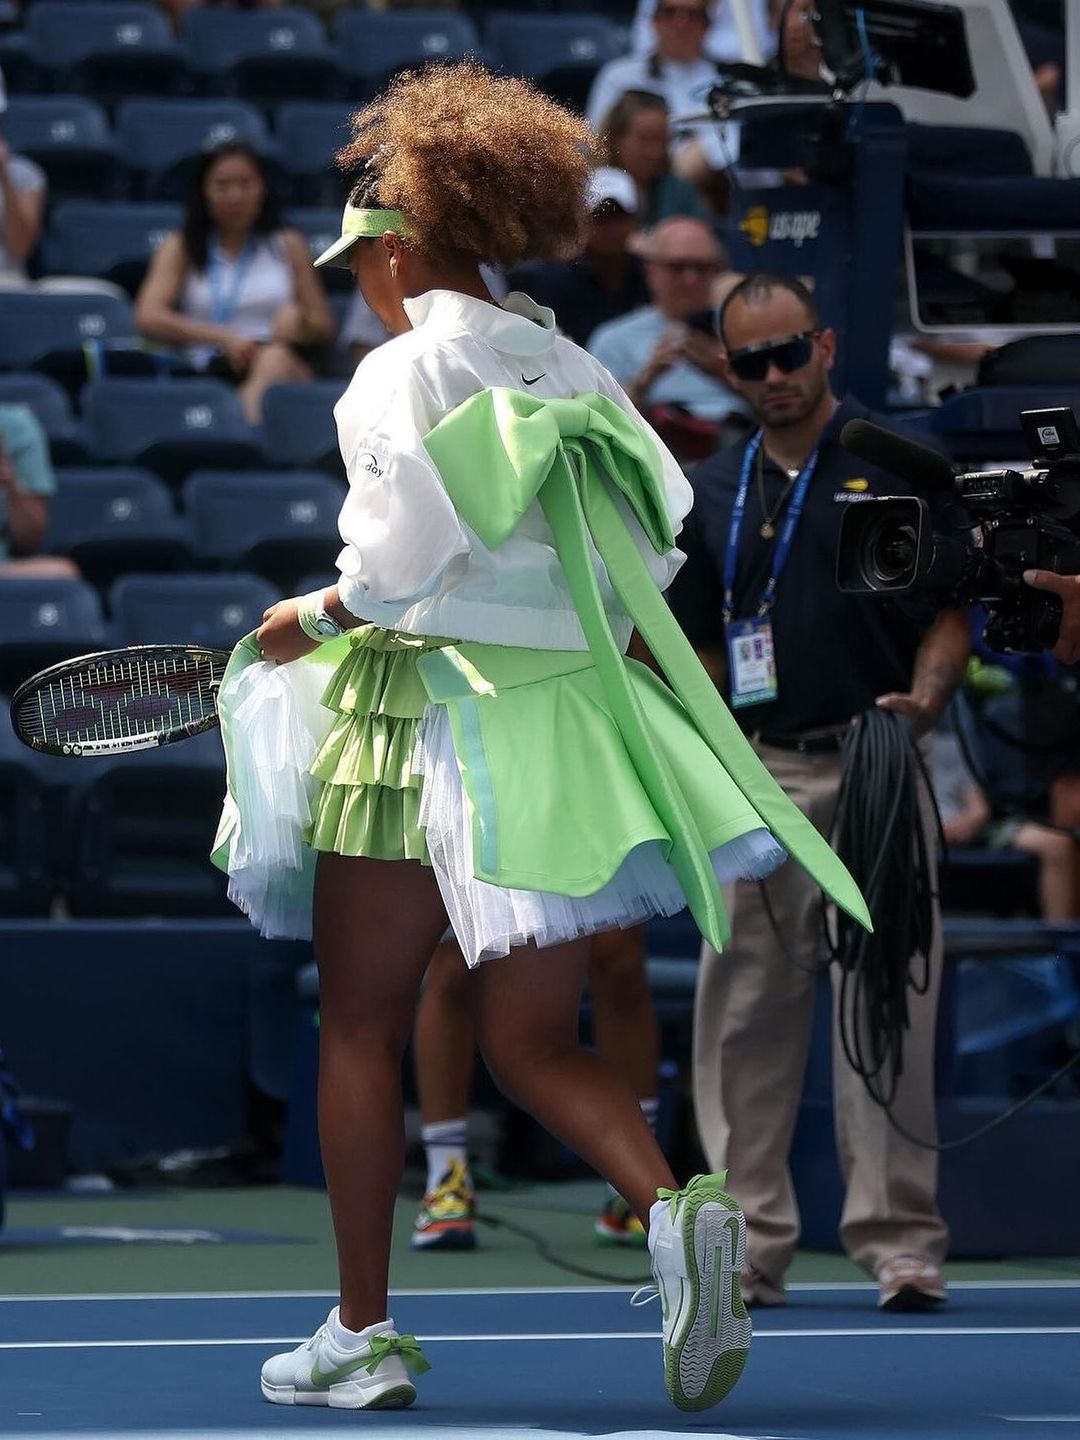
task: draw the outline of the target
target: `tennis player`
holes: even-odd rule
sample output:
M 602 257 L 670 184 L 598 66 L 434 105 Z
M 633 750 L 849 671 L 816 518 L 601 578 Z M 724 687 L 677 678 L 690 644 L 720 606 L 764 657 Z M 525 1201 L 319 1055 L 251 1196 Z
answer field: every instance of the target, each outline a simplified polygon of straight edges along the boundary
M 258 707 L 258 692 L 282 694 L 282 677 L 334 657 L 315 747 L 303 845 L 316 855 L 312 926 L 321 984 L 319 1125 L 340 1267 L 340 1303 L 309 1342 L 264 1364 L 261 1390 L 271 1402 L 364 1409 L 412 1404 L 426 1360 L 386 1314 L 393 1204 L 403 1168 L 401 1066 L 426 965 L 449 919 L 474 973 L 478 1042 L 501 1088 L 611 1182 L 645 1223 L 663 1311 L 664 1375 L 673 1403 L 690 1411 L 717 1403 L 739 1378 L 751 1333 L 738 1288 L 744 1253 L 743 1218 L 718 1175 L 679 1188 L 631 1091 L 600 1058 L 579 1048 L 578 1013 L 591 933 L 690 906 L 704 932 L 720 945 L 728 932 L 719 883 L 768 872 L 790 852 L 848 909 L 866 918 L 847 871 L 755 760 L 661 599 L 682 558 L 673 540 L 693 496 L 685 477 L 606 371 L 556 330 L 554 316 L 518 293 L 495 305 L 478 268 L 573 255 L 584 235 L 589 134 L 582 122 L 525 84 L 464 63 L 403 77 L 354 118 L 354 139 L 338 159 L 354 179 L 339 238 L 315 263 L 348 265 L 367 303 L 396 337 L 363 360 L 335 412 L 348 478 L 337 586 L 271 607 L 256 638 L 264 659 L 225 681 L 221 699 L 231 801 L 222 846 L 233 858 L 231 892 L 265 931 L 283 933 L 269 884 L 245 896 L 240 856 L 296 809 L 294 789 L 270 816 L 251 801 L 253 756 L 283 718 Z M 666 671 L 671 688 L 623 656 L 636 622 Z

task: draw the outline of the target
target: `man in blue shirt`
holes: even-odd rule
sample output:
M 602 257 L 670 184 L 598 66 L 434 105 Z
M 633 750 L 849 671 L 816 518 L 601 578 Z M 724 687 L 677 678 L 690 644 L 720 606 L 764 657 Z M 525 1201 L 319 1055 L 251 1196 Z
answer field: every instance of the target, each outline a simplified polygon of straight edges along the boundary
M 49 499 L 57 489 L 45 435 L 33 412 L 25 405 L 0 404 L 0 577 L 47 575 L 77 577 L 79 572 L 72 562 L 62 557 L 37 554 L 44 541 L 48 520 Z

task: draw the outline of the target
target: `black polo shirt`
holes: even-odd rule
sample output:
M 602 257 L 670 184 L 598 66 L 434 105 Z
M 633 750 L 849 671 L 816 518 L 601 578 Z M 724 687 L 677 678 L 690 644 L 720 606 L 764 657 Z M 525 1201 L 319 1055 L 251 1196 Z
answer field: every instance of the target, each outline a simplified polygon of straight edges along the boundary
M 853 399 L 844 400 L 823 434 L 816 466 L 772 610 L 778 700 L 733 711 L 742 728 L 789 736 L 843 722 L 868 708 L 884 693 L 909 690 L 916 652 L 926 627 L 885 597 L 845 594 L 836 587 L 836 559 L 841 518 L 854 496 L 910 494 L 911 486 L 850 454 L 839 443 L 839 432 L 848 419 L 859 417 L 886 424 Z M 723 619 L 723 575 L 731 515 L 739 485 L 745 444 L 717 452 L 691 472 L 696 504 L 677 543 L 689 557 L 667 595 L 676 616 L 694 646 L 726 649 Z M 740 535 L 734 590 L 735 618 L 755 615 L 769 574 L 776 540 L 760 537 L 763 516 L 757 484 L 750 483 Z M 767 505 L 773 510 L 789 477 L 766 457 L 764 479 Z
M 595 329 L 601 325 L 650 303 L 642 265 L 635 256 L 630 255 L 621 286 L 615 291 L 606 289 L 586 256 L 567 262 L 531 262 L 516 268 L 508 278 L 512 288 L 523 290 L 539 304 L 551 307 L 561 330 L 578 344 L 584 346 Z

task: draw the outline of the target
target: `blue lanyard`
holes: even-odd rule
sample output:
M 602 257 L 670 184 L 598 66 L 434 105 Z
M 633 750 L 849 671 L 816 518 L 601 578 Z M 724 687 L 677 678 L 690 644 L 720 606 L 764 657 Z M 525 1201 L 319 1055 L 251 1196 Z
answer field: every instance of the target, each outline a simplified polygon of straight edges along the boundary
M 253 261 L 256 247 L 254 241 L 249 238 L 230 270 L 219 242 L 211 240 L 208 247 L 208 262 L 207 275 L 210 292 L 211 312 L 214 323 L 227 326 L 235 312 L 241 290 Z
M 774 603 L 778 582 L 788 559 L 796 530 L 800 521 L 805 499 L 818 457 L 816 447 L 799 473 L 773 555 L 771 569 L 757 612 L 758 617 L 766 617 Z M 738 491 L 732 511 L 724 569 L 724 599 L 723 618 L 726 625 L 734 618 L 734 589 L 740 533 L 754 464 L 762 442 L 760 430 L 748 443 L 744 454 Z

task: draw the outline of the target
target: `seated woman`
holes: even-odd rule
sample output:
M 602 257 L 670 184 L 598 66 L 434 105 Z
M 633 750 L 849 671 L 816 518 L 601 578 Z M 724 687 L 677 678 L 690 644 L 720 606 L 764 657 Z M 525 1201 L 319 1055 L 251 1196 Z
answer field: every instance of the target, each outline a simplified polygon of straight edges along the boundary
M 308 245 L 298 231 L 283 228 L 261 158 L 245 143 L 231 141 L 205 154 L 194 175 L 182 230 L 168 235 L 156 252 L 135 304 L 137 329 L 147 338 L 183 347 L 195 369 L 238 380 L 239 395 L 250 424 L 260 423 L 262 394 L 274 383 L 312 379 L 312 355 L 333 335 L 334 323 L 320 280 L 312 269 Z
M 597 158 L 599 164 L 625 170 L 636 183 L 639 199 L 638 219 L 643 228 L 648 228 L 673 215 L 704 217 L 706 211 L 695 187 L 687 180 L 672 172 L 669 159 L 670 143 L 667 104 L 662 96 L 647 91 L 627 90 L 601 120 L 597 134 Z

